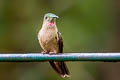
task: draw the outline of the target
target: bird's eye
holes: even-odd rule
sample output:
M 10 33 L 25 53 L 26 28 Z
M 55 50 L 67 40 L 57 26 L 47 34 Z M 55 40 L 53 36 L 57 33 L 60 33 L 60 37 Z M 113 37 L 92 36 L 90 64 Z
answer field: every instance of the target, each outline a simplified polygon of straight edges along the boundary
M 45 19 L 49 18 L 47 17 L 46 15 Z

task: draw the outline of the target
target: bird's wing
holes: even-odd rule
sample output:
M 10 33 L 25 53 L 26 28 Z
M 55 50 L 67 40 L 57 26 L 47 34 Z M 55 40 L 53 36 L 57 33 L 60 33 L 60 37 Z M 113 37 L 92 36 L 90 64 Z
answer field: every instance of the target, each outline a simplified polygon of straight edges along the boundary
M 59 48 L 59 53 L 63 53 L 63 40 L 60 32 L 57 32 L 58 37 L 57 35 L 57 37 Z
M 70 73 L 67 67 L 67 66 L 64 61 L 49 61 L 50 64 L 55 71 L 60 75 L 62 75 L 60 76 L 64 78 L 65 77 L 70 77 Z M 59 47 L 59 53 L 62 53 L 63 51 L 63 40 L 60 32 L 57 32 L 57 39 L 56 37 Z

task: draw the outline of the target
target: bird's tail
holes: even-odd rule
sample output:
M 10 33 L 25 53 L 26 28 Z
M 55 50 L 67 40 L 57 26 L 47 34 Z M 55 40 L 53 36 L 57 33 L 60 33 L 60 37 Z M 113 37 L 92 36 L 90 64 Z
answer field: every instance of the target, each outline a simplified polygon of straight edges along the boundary
M 65 77 L 70 77 L 70 73 L 66 65 L 63 61 L 49 61 L 49 62 L 52 67 L 60 76 L 64 78 Z

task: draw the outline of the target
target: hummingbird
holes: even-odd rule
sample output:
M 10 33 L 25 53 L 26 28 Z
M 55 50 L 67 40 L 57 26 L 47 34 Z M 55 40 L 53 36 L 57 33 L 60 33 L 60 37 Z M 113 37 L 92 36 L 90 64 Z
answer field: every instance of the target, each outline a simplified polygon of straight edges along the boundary
M 44 15 L 44 19 L 43 22 L 42 27 L 39 32 L 38 35 L 38 39 L 41 47 L 43 51 L 42 50 L 43 55 L 44 53 L 51 54 L 59 54 L 63 53 L 63 40 L 61 34 L 58 30 L 57 26 L 56 25 L 56 19 L 59 18 L 59 17 L 52 13 L 48 13 Z M 64 61 L 49 61 L 49 62 L 52 67 L 60 76 L 64 78 L 65 77 L 70 77 L 70 73 L 67 67 L 67 66 Z

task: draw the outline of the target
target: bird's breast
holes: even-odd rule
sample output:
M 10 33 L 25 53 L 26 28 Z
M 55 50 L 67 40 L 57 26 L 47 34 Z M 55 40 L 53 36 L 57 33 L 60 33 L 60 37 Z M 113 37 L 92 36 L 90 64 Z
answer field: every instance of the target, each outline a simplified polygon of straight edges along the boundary
M 48 51 L 52 51 L 51 50 L 53 51 L 53 49 L 57 49 L 58 47 L 56 38 L 57 34 L 57 30 L 55 29 L 46 29 L 48 30 L 45 29 L 44 31 L 44 29 L 40 31 L 38 37 L 40 43 L 42 48 Z
M 40 32 L 40 36 L 42 41 L 47 42 L 51 41 L 56 38 L 55 37 L 57 34 L 58 33 L 54 30 L 44 30 Z

